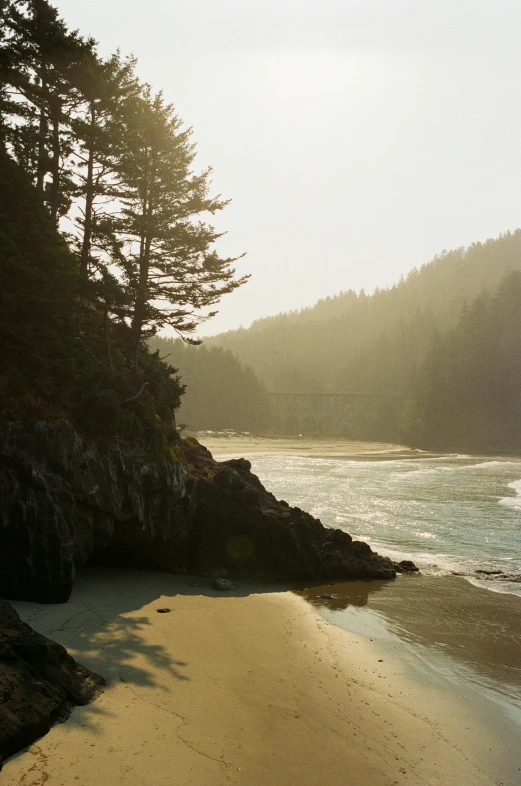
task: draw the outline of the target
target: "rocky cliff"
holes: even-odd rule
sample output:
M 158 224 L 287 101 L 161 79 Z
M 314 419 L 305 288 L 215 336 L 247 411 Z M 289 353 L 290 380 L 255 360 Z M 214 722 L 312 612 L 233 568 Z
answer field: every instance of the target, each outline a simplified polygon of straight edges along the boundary
M 188 493 L 194 501 L 188 544 L 188 568 L 197 572 L 207 572 L 224 568 L 232 575 L 265 576 L 286 580 L 297 579 L 312 580 L 321 578 L 342 579 L 367 578 L 391 578 L 395 576 L 395 567 L 391 561 L 373 552 L 367 543 L 352 540 L 350 535 L 340 530 L 325 527 L 320 521 L 302 510 L 274 497 L 251 471 L 251 463 L 244 458 L 220 462 L 215 461 L 208 450 L 193 440 L 184 440 L 183 451 L 188 469 L 186 478 Z
M 330 530 L 308 514 L 281 501 L 265 490 L 245 459 L 219 463 L 194 440 L 179 440 L 163 458 L 152 458 L 129 444 L 117 443 L 101 448 L 87 446 L 65 420 L 41 422 L 32 427 L 13 423 L 0 436 L 0 597 L 64 603 L 69 597 L 77 568 L 89 561 L 114 565 L 150 568 L 174 572 L 226 570 L 230 575 L 258 576 L 282 579 L 349 578 L 392 578 L 396 574 L 392 563 L 340 530 Z
M 64 602 L 68 599 L 77 568 L 109 547 L 122 564 L 139 565 L 176 571 L 185 567 L 184 546 L 188 532 L 190 500 L 186 492 L 184 464 L 169 458 L 151 461 L 131 445 L 115 443 L 101 450 L 86 446 L 67 421 L 41 422 L 32 428 L 14 423 L 0 437 L 0 596 L 42 602 Z
M 21 620 L 11 606 L 0 598 L 0 770 L 3 760 L 47 732 L 54 722 L 65 718 L 73 705 L 82 705 L 91 702 L 103 688 L 104 680 L 76 662 L 62 646 L 37 633 Z

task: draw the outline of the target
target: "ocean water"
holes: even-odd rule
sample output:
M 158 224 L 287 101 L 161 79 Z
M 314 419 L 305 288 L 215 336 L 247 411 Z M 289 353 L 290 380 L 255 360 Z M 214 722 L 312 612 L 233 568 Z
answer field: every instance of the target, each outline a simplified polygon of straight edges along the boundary
M 521 783 L 521 602 L 521 459 L 481 458 L 462 456 L 357 460 L 264 454 L 251 457 L 252 469 L 273 494 L 312 513 L 328 526 L 343 529 L 356 538 L 368 542 L 374 550 L 395 560 L 412 559 L 421 569 L 422 576 L 404 575 L 396 581 L 338 582 L 298 590 L 328 622 L 376 642 L 380 659 L 397 659 L 410 679 L 441 689 L 456 700 L 468 715 L 489 724 L 503 745 L 499 763 L 502 777 L 493 782 L 516 785 Z M 503 576 L 519 577 L 520 581 L 479 574 L 475 570 L 503 570 Z M 481 588 L 481 592 L 465 588 L 464 579 Z
M 345 530 L 355 538 L 368 542 L 374 550 L 395 560 L 412 559 L 426 575 L 460 573 L 473 583 L 487 589 L 521 596 L 521 459 L 480 458 L 460 456 L 437 458 L 412 458 L 393 460 L 348 460 L 336 458 L 295 457 L 271 454 L 252 457 L 252 468 L 268 489 L 278 497 L 311 513 L 327 525 Z M 503 571 L 503 575 L 519 577 L 519 581 L 475 573 L 476 570 Z

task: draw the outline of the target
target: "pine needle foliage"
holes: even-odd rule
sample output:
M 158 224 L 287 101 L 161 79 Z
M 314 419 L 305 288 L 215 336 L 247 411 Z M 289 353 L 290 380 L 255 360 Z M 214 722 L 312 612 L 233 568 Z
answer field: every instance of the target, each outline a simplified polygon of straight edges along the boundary
M 184 127 L 173 107 L 136 76 L 136 60 L 117 53 L 107 59 L 100 58 L 95 41 L 69 29 L 48 0 L 0 0 L 0 306 L 0 335 L 5 351 L 0 373 L 0 418 L 66 414 L 91 435 L 126 435 L 146 444 L 159 445 L 175 433 L 175 413 L 183 388 L 173 369 L 147 348 L 147 339 L 166 326 L 188 341 L 197 342 L 192 336 L 198 325 L 212 316 L 215 303 L 247 280 L 236 276 L 234 264 L 238 258 L 220 257 L 216 247 L 220 235 L 206 219 L 226 207 L 227 200 L 209 195 L 211 170 L 195 171 L 195 149 L 190 130 Z

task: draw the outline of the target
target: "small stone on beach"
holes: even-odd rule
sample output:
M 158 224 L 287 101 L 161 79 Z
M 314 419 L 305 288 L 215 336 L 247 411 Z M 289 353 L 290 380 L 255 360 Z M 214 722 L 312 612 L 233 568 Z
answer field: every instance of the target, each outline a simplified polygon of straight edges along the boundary
M 213 588 L 220 591 L 228 591 L 236 589 L 232 582 L 227 579 L 221 578 L 215 578 L 213 582 Z

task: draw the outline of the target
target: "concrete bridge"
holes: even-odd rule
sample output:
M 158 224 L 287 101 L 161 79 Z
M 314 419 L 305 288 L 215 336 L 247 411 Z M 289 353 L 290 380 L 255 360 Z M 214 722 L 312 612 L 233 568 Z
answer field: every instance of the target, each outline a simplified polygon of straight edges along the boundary
M 349 423 L 353 416 L 363 408 L 368 409 L 368 405 L 385 404 L 394 406 L 403 399 L 403 394 L 388 393 L 384 394 L 364 393 L 315 393 L 287 392 L 285 393 L 271 393 L 270 397 L 275 429 L 282 434 L 327 435 L 346 435 L 349 431 Z

